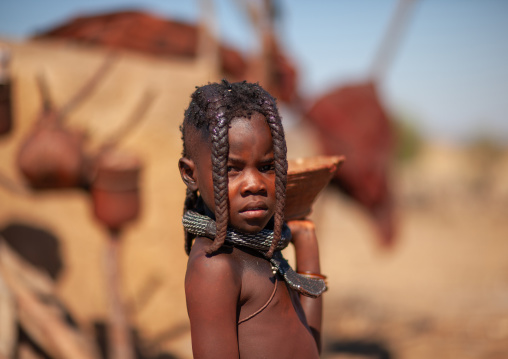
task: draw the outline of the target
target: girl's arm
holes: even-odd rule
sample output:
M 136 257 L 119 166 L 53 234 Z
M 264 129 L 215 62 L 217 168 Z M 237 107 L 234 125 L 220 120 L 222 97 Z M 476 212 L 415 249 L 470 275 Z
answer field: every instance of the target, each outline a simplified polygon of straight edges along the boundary
M 237 302 L 240 290 L 240 276 L 236 273 L 234 264 L 227 254 L 219 254 L 209 257 L 204 252 L 199 250 L 195 254 L 194 249 L 189 258 L 185 282 L 187 308 L 190 320 L 193 354 L 193 358 L 239 358 L 237 335 Z
M 306 220 L 295 220 L 288 222 L 290 228 L 292 233 L 292 239 L 295 249 L 297 272 L 308 272 L 316 274 L 320 274 L 320 267 L 318 245 L 315 230 L 314 222 Z M 312 298 L 301 295 L 300 298 L 301 304 L 306 315 L 307 322 L 312 331 L 319 350 L 321 353 L 321 338 L 322 316 L 322 296 L 316 298 Z

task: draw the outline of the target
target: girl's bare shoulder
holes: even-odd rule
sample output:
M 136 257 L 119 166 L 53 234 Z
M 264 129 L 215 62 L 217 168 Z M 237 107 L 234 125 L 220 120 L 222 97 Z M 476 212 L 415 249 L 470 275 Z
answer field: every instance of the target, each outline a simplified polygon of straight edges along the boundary
M 233 251 L 226 247 L 221 249 L 210 255 L 206 251 L 211 242 L 209 239 L 197 237 L 190 253 L 187 266 L 186 283 L 191 282 L 197 283 L 210 282 L 217 284 L 217 282 L 226 280 L 232 284 L 241 285 L 241 276 L 242 272 L 241 263 Z

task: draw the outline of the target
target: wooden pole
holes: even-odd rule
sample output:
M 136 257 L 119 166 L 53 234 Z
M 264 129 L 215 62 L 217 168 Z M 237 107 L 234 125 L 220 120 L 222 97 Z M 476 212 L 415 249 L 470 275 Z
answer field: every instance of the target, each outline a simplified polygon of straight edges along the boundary
M 411 10 L 416 0 L 399 0 L 395 11 L 376 54 L 371 69 L 371 77 L 376 82 L 380 81 L 386 74 L 388 67 L 392 61 L 395 53 L 396 48 L 400 42 L 400 38 L 408 21 Z
M 108 343 L 108 359 L 135 359 L 129 324 L 127 318 L 124 305 L 121 294 L 121 278 L 119 261 L 120 245 L 119 230 L 110 230 L 110 234 L 106 244 L 105 255 L 105 259 L 106 291 L 108 300 L 109 310 Z

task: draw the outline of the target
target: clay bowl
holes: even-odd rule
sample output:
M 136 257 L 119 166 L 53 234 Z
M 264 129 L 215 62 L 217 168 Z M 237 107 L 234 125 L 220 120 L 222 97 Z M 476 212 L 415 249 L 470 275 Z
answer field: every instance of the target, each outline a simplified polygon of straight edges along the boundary
M 311 212 L 313 203 L 321 190 L 328 184 L 336 172 L 339 166 L 344 160 L 344 156 L 315 156 L 317 157 L 301 158 L 288 161 L 288 170 L 286 196 L 285 217 L 286 221 L 288 220 L 306 218 Z

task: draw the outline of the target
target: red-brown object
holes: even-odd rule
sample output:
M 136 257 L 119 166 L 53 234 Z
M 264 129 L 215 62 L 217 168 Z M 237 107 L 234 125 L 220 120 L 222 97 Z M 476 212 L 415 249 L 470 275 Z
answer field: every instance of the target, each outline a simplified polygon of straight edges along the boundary
M 82 145 L 84 137 L 82 133 L 66 129 L 60 125 L 52 112 L 43 111 L 34 127 L 20 148 L 18 155 L 18 167 L 33 188 L 41 189 L 48 188 L 60 188 L 71 187 L 79 185 L 82 177 L 84 159 L 84 155 L 82 151 Z
M 121 274 L 119 262 L 120 254 L 120 232 L 124 226 L 138 217 L 140 210 L 140 201 L 139 178 L 142 167 L 141 162 L 136 156 L 116 150 L 109 149 L 102 152 L 95 160 L 95 172 L 91 189 L 95 217 L 110 230 L 106 246 L 104 271 L 107 284 L 107 295 L 109 303 L 108 348 L 108 357 L 114 359 L 134 359 L 135 357 L 129 323 L 121 293 Z
M 390 121 L 380 102 L 374 82 L 351 85 L 338 88 L 318 99 L 307 114 L 308 119 L 318 128 L 324 153 L 328 155 L 344 154 L 347 159 L 341 170 L 337 172 L 334 181 L 342 189 L 363 205 L 372 215 L 379 229 L 382 246 L 389 246 L 393 244 L 394 230 L 392 203 L 392 198 L 388 183 L 388 174 L 394 141 L 394 135 Z
M 126 153 L 115 151 L 108 151 L 101 155 L 97 162 L 96 173 L 95 177 L 92 183 L 92 194 L 95 217 L 111 230 L 118 230 L 124 225 L 138 217 L 140 210 L 139 178 L 142 167 L 141 162 L 138 158 Z
M 10 132 L 12 128 L 12 109 L 11 88 L 12 88 L 10 79 L 7 79 L 3 82 L 0 81 L 0 135 L 5 134 Z
M 12 81 L 9 72 L 10 53 L 7 50 L 0 47 L 0 135 L 5 134 L 11 131 L 12 125 L 12 101 L 11 97 L 12 87 Z
M 65 39 L 88 45 L 101 45 L 113 49 L 127 49 L 163 57 L 183 57 L 194 58 L 197 54 L 199 30 L 197 26 L 173 20 L 168 20 L 140 11 L 121 11 L 110 13 L 78 17 L 62 25 L 36 35 L 34 39 L 56 38 Z M 246 64 L 241 55 L 232 49 L 221 45 L 219 51 L 223 71 L 227 74 L 234 77 L 240 76 L 245 70 Z
M 19 150 L 17 160 L 18 167 L 33 188 L 41 189 L 46 188 L 59 188 L 77 186 L 80 182 L 83 168 L 84 158 L 82 150 L 82 144 L 84 137 L 82 133 L 64 128 L 61 123 L 59 113 L 53 108 L 46 85 L 42 77 L 37 77 L 42 100 L 42 107 L 37 120 L 31 131 L 22 143 Z
M 398 0 L 394 13 L 373 62 L 368 82 L 351 84 L 333 90 L 316 101 L 306 116 L 319 128 L 325 154 L 344 154 L 348 161 L 337 174 L 334 181 L 346 192 L 359 202 L 370 212 L 378 227 L 382 246 L 389 247 L 394 244 L 395 232 L 393 201 L 388 182 L 388 174 L 395 140 L 395 136 L 389 119 L 380 101 L 376 86 L 386 74 L 390 62 L 416 0 Z
M 36 35 L 34 39 L 63 39 L 88 45 L 98 45 L 105 46 L 111 49 L 127 49 L 162 57 L 180 57 L 195 58 L 198 52 L 199 32 L 199 26 L 162 18 L 140 11 L 118 11 L 118 12 L 78 17 L 62 25 Z M 289 101 L 294 98 L 294 94 L 296 90 L 296 69 L 277 47 L 273 52 L 273 64 L 270 75 L 274 77 L 269 87 L 276 97 L 282 101 Z M 245 80 L 248 70 L 248 63 L 238 51 L 223 45 L 219 45 L 219 55 L 222 74 L 232 82 Z
M 84 97 L 88 95 L 97 83 L 112 64 L 112 57 L 108 57 L 91 78 L 62 108 L 56 109 L 51 100 L 48 87 L 42 75 L 38 76 L 37 82 L 42 102 L 42 106 L 37 120 L 29 134 L 21 144 L 18 154 L 17 161 L 18 167 L 31 186 L 37 189 L 75 187 L 84 184 L 85 174 L 85 157 L 83 149 L 84 136 L 83 132 L 66 128 L 63 123 L 64 117 L 82 101 Z

